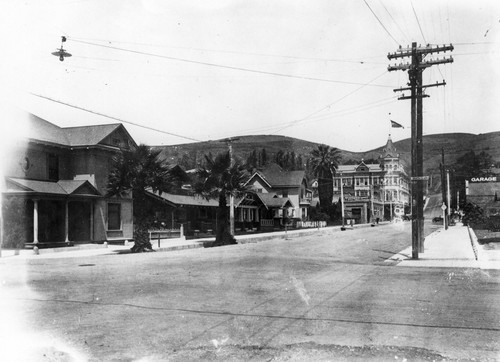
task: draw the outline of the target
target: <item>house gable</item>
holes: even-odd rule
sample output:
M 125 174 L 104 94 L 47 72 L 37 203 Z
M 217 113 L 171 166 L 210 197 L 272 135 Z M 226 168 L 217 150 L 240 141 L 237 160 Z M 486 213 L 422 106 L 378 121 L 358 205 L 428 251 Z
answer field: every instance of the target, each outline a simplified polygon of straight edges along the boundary
M 270 191 L 272 187 L 261 174 L 257 172 L 252 175 L 250 179 L 245 183 L 245 185 L 250 187 L 258 192 L 270 192 Z
M 100 145 L 103 145 L 117 147 L 123 149 L 133 149 L 137 148 L 137 145 L 133 139 L 124 127 L 121 124 L 99 142 Z

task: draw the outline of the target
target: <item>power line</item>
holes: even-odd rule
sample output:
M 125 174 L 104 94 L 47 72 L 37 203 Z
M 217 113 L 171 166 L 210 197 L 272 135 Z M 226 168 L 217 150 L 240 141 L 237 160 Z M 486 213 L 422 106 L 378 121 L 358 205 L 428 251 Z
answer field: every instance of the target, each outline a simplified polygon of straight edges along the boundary
M 426 39 L 423 33 L 422 28 L 420 24 L 420 22 L 414 7 L 413 4 L 412 0 L 410 0 L 411 8 L 412 6 L 413 12 L 415 17 L 421 34 L 423 38 L 425 43 L 427 43 Z
M 395 101 L 395 97 L 391 96 L 372 102 L 363 105 L 345 109 L 339 110 L 331 114 L 313 116 L 308 119 L 303 121 L 309 123 L 321 121 L 329 119 L 333 117 L 343 116 L 365 110 L 382 106 L 391 103 Z M 286 126 L 284 127 L 293 126 L 296 121 L 291 121 L 263 127 L 252 128 L 243 130 L 242 129 L 241 133 L 260 132 L 271 131 L 279 127 Z
M 308 119 L 314 115 L 324 110 L 329 108 L 333 105 L 339 102 L 368 85 L 377 79 L 386 74 L 386 72 L 383 72 L 383 73 L 374 78 L 368 82 L 364 84 L 352 91 L 346 94 L 340 98 L 320 109 L 316 111 L 301 119 L 292 122 L 291 124 L 281 128 L 274 132 L 274 134 L 281 131 L 285 129 L 293 126 Z
M 115 120 L 121 122 L 129 124 L 142 128 L 158 132 L 185 139 L 198 142 L 203 142 L 197 139 L 169 132 L 154 128 L 146 126 L 119 118 L 111 116 L 98 112 L 85 108 L 54 99 L 49 97 L 34 93 L 30 92 L 28 93 L 32 95 L 44 99 L 70 107 L 77 109 L 82 110 L 86 112 L 104 117 Z
M 260 70 L 238 67 L 194 60 L 169 56 L 124 48 L 108 45 L 99 44 L 80 40 L 72 40 L 81 43 L 100 47 L 122 51 L 137 54 L 172 60 L 214 67 L 254 73 L 290 78 L 301 79 L 313 81 L 317 81 L 333 83 L 355 85 L 363 85 L 363 83 L 336 80 L 303 76 L 299 76 L 288 74 L 264 71 Z M 390 88 L 392 86 L 371 84 L 371 86 Z
M 122 44 L 127 44 L 144 46 L 157 47 L 188 50 L 192 51 L 207 52 L 230 54 L 238 54 L 255 56 L 270 57 L 304 60 L 327 62 L 339 62 L 361 64 L 384 64 L 386 63 L 369 61 L 361 59 L 347 59 L 325 58 L 310 57 L 286 55 L 272 54 L 261 53 L 245 52 L 229 50 L 212 49 L 208 48 L 184 47 L 149 43 L 135 42 L 127 42 L 115 40 L 111 40 L 88 38 L 70 37 L 74 41 L 92 41 L 105 42 L 109 44 L 115 43 Z
M 399 25 L 399 24 L 393 17 L 387 8 L 382 1 L 383 0 L 379 0 L 379 2 L 385 10 L 391 19 L 396 25 L 403 36 L 405 38 L 408 40 L 409 40 L 409 38 L 403 31 Z
M 394 41 L 398 46 L 399 44 L 399 43 L 392 35 L 387 29 L 376 14 L 375 13 L 367 2 L 366 0 L 363 0 L 364 2 L 371 12 L 375 17 L 382 27 L 386 32 Z

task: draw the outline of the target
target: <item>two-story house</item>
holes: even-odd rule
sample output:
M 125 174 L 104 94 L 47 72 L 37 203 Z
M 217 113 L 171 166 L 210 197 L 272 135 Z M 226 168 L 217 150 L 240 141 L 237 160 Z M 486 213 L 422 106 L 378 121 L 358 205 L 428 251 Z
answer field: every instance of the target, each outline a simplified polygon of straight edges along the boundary
M 309 214 L 309 209 L 312 198 L 312 192 L 307 187 L 307 182 L 305 176 L 305 171 L 285 171 L 275 164 L 270 164 L 265 168 L 254 173 L 246 183 L 261 199 L 266 208 L 262 210 L 265 215 L 261 215 L 259 219 L 281 219 L 285 216 L 292 219 L 308 220 Z
M 24 134 L 18 136 L 10 150 L 10 157 L 2 163 L 4 177 L 2 191 L 4 226 L 3 230 L 4 246 L 15 245 L 20 240 L 26 245 L 36 245 L 40 247 L 59 243 L 94 242 L 133 239 L 133 217 L 132 194 L 125 197 L 107 196 L 107 180 L 113 156 L 123 151 L 135 148 L 136 144 L 122 124 L 113 124 L 63 128 L 30 114 L 23 113 L 12 119 L 1 121 L 24 125 Z

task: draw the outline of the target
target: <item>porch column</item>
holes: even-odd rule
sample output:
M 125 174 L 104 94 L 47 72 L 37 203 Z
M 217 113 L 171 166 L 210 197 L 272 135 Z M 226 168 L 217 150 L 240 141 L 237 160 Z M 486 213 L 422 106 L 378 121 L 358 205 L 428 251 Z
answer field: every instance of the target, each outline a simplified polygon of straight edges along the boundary
M 65 200 L 65 227 L 64 231 L 65 235 L 65 241 L 68 245 L 69 243 L 69 217 L 69 206 L 68 208 L 69 201 L 67 200 Z
M 38 244 L 38 201 L 39 200 L 35 199 L 33 200 L 34 204 L 33 215 L 33 242 L 34 244 Z
M 90 238 L 92 242 L 94 239 L 94 200 L 90 201 Z

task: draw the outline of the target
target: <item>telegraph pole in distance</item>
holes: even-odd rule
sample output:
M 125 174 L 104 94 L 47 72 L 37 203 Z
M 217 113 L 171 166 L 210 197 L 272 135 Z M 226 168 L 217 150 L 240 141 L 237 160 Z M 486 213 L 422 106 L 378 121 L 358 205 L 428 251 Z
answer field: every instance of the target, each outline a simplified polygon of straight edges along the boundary
M 440 165 L 441 177 L 441 181 L 442 199 L 443 205 L 449 207 L 446 196 L 447 194 L 446 170 L 445 161 L 445 157 L 444 148 L 441 149 L 442 153 L 442 160 Z M 448 220 L 446 216 L 446 213 L 444 213 L 444 221 L 443 219 L 445 231 L 446 230 L 448 229 Z
M 408 70 L 409 78 L 409 87 L 404 88 L 394 89 L 394 92 L 411 91 L 411 96 L 402 95 L 398 100 L 411 99 L 411 154 L 412 182 L 411 186 L 412 202 L 412 259 L 418 259 L 418 253 L 424 251 L 423 228 L 424 217 L 423 216 L 424 197 L 423 188 L 423 182 L 427 179 L 423 174 L 423 145 L 422 141 L 423 127 L 423 98 L 429 96 L 423 93 L 424 88 L 439 86 L 447 84 L 444 82 L 428 85 L 422 85 L 422 74 L 425 69 L 433 65 L 448 63 L 454 62 L 452 58 L 447 58 L 424 61 L 424 57 L 429 54 L 449 51 L 453 51 L 453 45 L 434 46 L 429 45 L 417 47 L 417 43 L 413 42 L 411 48 L 404 49 L 400 47 L 395 53 L 388 53 L 388 60 L 399 58 L 411 57 L 411 63 L 400 63 L 399 65 L 389 66 L 387 71 L 404 70 Z

